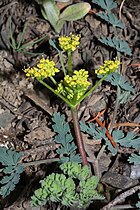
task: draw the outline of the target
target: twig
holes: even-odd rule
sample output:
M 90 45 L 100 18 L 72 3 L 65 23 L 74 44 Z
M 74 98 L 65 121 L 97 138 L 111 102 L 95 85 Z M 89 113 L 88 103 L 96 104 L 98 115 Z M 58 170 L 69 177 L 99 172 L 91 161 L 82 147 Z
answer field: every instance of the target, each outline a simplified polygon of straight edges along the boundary
M 125 0 L 123 0 L 121 3 L 119 11 L 119 17 L 121 20 L 121 14 L 123 5 L 124 5 Z
M 140 185 L 136 186 L 122 193 L 113 200 L 108 204 L 101 209 L 102 210 L 107 210 L 111 209 L 111 207 L 115 206 L 117 204 L 121 203 L 124 199 L 133 194 L 137 191 L 140 190 Z

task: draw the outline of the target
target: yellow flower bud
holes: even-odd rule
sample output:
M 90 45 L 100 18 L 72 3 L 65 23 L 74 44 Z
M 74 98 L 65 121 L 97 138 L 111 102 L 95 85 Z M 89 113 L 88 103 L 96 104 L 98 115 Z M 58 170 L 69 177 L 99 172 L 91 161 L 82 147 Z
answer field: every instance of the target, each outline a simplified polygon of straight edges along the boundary
M 71 34 L 68 36 L 61 36 L 58 38 L 59 42 L 59 44 L 62 50 L 66 51 L 71 50 L 71 51 L 75 51 L 75 50 L 80 43 L 79 39 L 80 41 L 80 35 L 75 35 Z
M 118 68 L 120 64 L 120 61 L 118 60 L 113 61 L 111 60 L 107 60 L 105 61 L 103 66 L 100 66 L 100 68 L 95 70 L 95 73 L 99 75 L 108 74 L 115 72 Z

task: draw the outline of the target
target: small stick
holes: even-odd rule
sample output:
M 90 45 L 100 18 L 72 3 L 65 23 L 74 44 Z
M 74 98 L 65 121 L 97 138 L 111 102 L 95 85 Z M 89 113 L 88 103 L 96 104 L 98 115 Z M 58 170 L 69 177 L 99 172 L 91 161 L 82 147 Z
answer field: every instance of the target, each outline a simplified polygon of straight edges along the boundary
M 133 194 L 137 191 L 140 190 L 140 185 L 138 185 L 122 193 L 113 200 L 108 204 L 101 209 L 102 210 L 109 210 L 110 209 L 117 204 L 122 202 L 124 199 Z

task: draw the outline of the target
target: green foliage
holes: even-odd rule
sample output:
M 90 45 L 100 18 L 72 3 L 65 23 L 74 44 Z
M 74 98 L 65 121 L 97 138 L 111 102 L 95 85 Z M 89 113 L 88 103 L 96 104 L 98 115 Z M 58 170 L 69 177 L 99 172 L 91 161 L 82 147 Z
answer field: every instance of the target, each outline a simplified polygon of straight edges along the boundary
M 128 160 L 130 164 L 131 163 L 135 163 L 133 164 L 136 165 L 140 164 L 140 153 L 138 154 L 131 154 L 131 155 Z
M 129 47 L 127 42 L 126 41 L 114 38 L 112 39 L 108 37 L 102 37 L 98 40 L 101 42 L 108 46 L 109 46 L 116 49 L 118 52 L 122 53 L 126 53 L 126 54 L 131 56 L 132 55 L 131 50 Z
M 103 9 L 109 11 L 117 7 L 117 4 L 112 0 L 92 0 L 92 3 L 94 3 L 98 5 Z
M 93 137 L 94 140 L 103 139 L 107 138 L 106 137 L 105 133 L 106 131 L 106 129 L 104 128 L 100 128 L 96 126 L 96 125 L 92 123 L 88 123 L 86 124 L 85 122 L 81 121 L 80 123 L 80 127 L 81 131 L 88 134 Z
M 140 202 L 139 200 L 135 206 L 138 208 L 140 208 Z M 138 195 L 140 201 L 140 199 L 140 193 L 138 193 Z
M 118 19 L 115 15 L 109 12 L 110 13 L 100 12 L 96 14 L 99 16 L 99 17 L 113 25 L 114 27 L 118 27 L 122 29 L 124 29 L 124 27 L 125 27 L 123 23 L 119 20 Z
M 91 7 L 90 8 L 90 4 L 86 3 L 87 2 L 78 3 L 71 5 L 70 5 L 66 8 L 60 13 L 60 11 L 56 4 L 53 0 L 36 0 L 37 3 L 40 4 L 41 8 L 41 11 L 44 18 L 50 22 L 50 23 L 53 27 L 57 33 L 61 33 L 60 32 L 63 26 L 66 21 L 73 21 L 78 20 L 84 17 L 89 11 Z
M 22 154 L 21 152 L 17 152 L 13 150 L 5 148 L 6 147 L 0 147 L 0 160 L 1 164 L 5 167 L 1 170 L 6 176 L 4 176 L 0 182 L 3 185 L 0 190 L 0 194 L 4 197 L 5 197 L 10 194 L 10 192 L 14 190 L 15 189 L 15 185 L 19 182 L 20 176 L 24 169 L 23 165 L 20 163 L 19 162 L 22 156 Z
M 32 53 L 28 52 L 27 51 L 28 48 L 41 41 L 47 37 L 49 36 L 47 35 L 35 41 L 32 41 L 25 44 L 23 44 L 24 38 L 26 31 L 28 23 L 25 23 L 24 28 L 23 26 L 23 30 L 21 34 L 19 42 L 14 38 L 14 34 L 12 28 L 12 18 L 10 15 L 10 35 L 9 33 L 10 39 L 10 45 L 14 52 L 22 53 L 25 49 L 26 51 L 26 52 L 23 53 L 27 53 L 31 54 Z
M 106 12 L 100 12 L 96 14 L 104 20 L 113 25 L 113 27 L 118 27 L 122 29 L 124 28 L 124 24 L 118 19 L 117 18 L 111 11 L 112 9 L 117 7 L 117 4 L 112 0 L 92 0 L 92 2 L 99 5 L 102 9 L 106 10 Z M 122 53 L 126 53 L 126 54 L 131 56 L 132 55 L 131 50 L 128 45 L 126 41 L 118 39 L 114 37 L 113 39 L 109 37 L 102 37 L 98 40 L 101 42 L 108 46 L 109 46 L 116 49 L 118 52 Z M 115 32 L 115 29 L 114 30 Z
M 95 125 L 91 123 L 85 124 L 85 122 L 80 122 L 80 126 L 81 130 L 82 131 L 92 136 L 94 140 L 100 139 L 104 139 L 109 150 L 115 155 L 117 152 L 117 148 L 114 148 L 109 140 L 105 135 L 105 130 L 104 128 L 100 128 L 100 129 Z M 117 144 L 119 144 L 123 147 L 131 147 L 137 149 L 139 149 L 140 147 L 140 137 L 135 135 L 134 133 L 130 132 L 129 131 L 126 135 L 120 130 L 115 130 L 112 132 L 112 136 L 114 140 Z
M 107 76 L 104 80 L 109 82 L 114 86 L 119 86 L 122 90 L 129 91 L 133 93 L 134 93 L 135 90 L 134 89 L 126 80 L 124 76 L 119 74 L 120 73 L 115 72 L 117 73 L 113 73 Z
M 67 162 L 63 164 L 60 167 L 60 168 L 63 172 L 63 173 L 68 175 L 68 176 L 72 178 L 76 178 L 80 180 L 85 180 L 89 178 L 90 176 L 90 171 L 88 167 L 89 166 L 83 166 L 82 168 L 81 164 L 79 164 L 75 162 Z
M 52 118 L 52 120 L 55 124 L 52 126 L 54 130 L 57 134 L 55 137 L 55 141 L 60 144 L 61 144 L 61 147 L 57 149 L 57 153 L 62 155 L 64 156 L 60 157 L 61 161 L 64 162 L 70 161 L 73 162 L 81 162 L 81 158 L 80 158 L 79 154 L 76 154 L 76 150 L 77 148 L 73 140 L 73 137 L 70 130 L 69 124 L 66 122 L 65 121 L 65 117 L 64 115 L 60 115 L 60 113 L 55 112 Z
M 98 181 L 98 177 L 94 176 L 90 177 L 90 171 L 88 167 L 86 166 L 82 167 L 80 164 L 73 162 L 69 162 L 62 164 L 60 167 L 64 174 L 53 173 L 41 181 L 41 188 L 37 189 L 32 197 L 32 206 L 42 205 L 46 203 L 48 201 L 57 202 L 61 202 L 62 205 L 71 206 L 75 206 L 75 205 L 79 208 L 89 204 L 92 200 L 99 199 L 104 199 L 104 197 L 99 194 L 96 189 L 97 187 Z
M 120 87 L 119 102 L 121 104 L 127 102 L 128 98 L 130 97 L 131 93 L 134 93 L 135 91 L 133 87 L 127 82 L 124 76 L 119 74 L 120 73 L 115 72 L 107 76 L 104 80 L 111 83 L 114 86 Z M 101 76 L 97 76 L 100 78 L 101 78 Z

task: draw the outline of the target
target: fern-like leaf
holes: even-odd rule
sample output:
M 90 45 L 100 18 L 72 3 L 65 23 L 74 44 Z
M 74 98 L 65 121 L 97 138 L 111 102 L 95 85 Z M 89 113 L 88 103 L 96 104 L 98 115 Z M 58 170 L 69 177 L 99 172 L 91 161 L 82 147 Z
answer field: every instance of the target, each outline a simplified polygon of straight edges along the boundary
M 80 154 L 76 154 L 76 150 L 77 148 L 73 140 L 73 137 L 70 130 L 69 124 L 66 122 L 65 121 L 65 117 L 64 115 L 60 115 L 60 113 L 55 112 L 52 119 L 55 124 L 52 126 L 54 130 L 57 134 L 55 137 L 55 141 L 60 144 L 61 144 L 61 147 L 57 149 L 57 153 L 59 154 L 63 154 L 63 157 L 60 158 L 62 162 L 72 161 L 73 162 L 81 162 L 81 159 L 79 155 Z
M 80 122 L 80 126 L 81 132 L 82 130 L 85 134 L 85 132 L 93 137 L 94 140 L 101 139 L 103 138 L 104 139 L 106 138 L 105 131 L 106 133 L 106 129 L 102 128 L 98 128 L 95 124 L 91 123 L 86 124 L 86 123 L 82 121 Z
M 114 26 L 114 27 L 118 27 L 124 29 L 125 26 L 124 25 L 114 14 L 109 12 L 110 13 L 100 12 L 96 14 L 104 20 L 108 22 Z
M 112 0 L 92 0 L 92 3 L 94 3 L 98 5 L 103 9 L 109 11 L 117 7 L 117 4 Z
M 140 164 L 140 153 L 138 154 L 131 154 L 131 155 L 128 160 L 130 164 L 131 163 L 135 163 L 133 164 L 136 165 Z
M 140 147 L 140 137 L 135 135 L 134 133 L 130 132 L 127 133 L 125 137 L 125 133 L 124 135 L 123 131 L 119 130 L 114 130 L 112 134 L 113 138 L 114 139 L 116 143 L 118 143 L 122 146 L 127 147 L 131 147 L 137 149 L 139 149 Z
M 135 206 L 138 208 L 140 208 L 140 202 L 139 200 Z M 140 199 L 140 193 L 138 193 L 138 195 L 140 201 Z
M 24 170 L 24 166 L 20 163 L 19 162 L 22 156 L 22 154 L 21 152 L 17 152 L 13 150 L 10 150 L 4 147 L 1 147 L 0 150 L 0 161 L 5 168 L 4 167 L 3 171 L 5 174 L 5 175 L 0 182 L 0 183 L 4 185 L 4 186 L 1 187 L 0 192 L 0 196 L 1 194 L 4 198 L 5 197 L 10 194 L 10 192 L 14 190 L 15 189 L 15 185 L 19 182 L 20 176 L 20 175 L 23 171 Z
M 109 46 L 116 49 L 118 52 L 122 53 L 126 53 L 126 54 L 131 56 L 132 55 L 131 50 L 129 47 L 127 42 L 123 40 L 112 38 L 114 39 L 112 39 L 108 37 L 102 37 L 98 40 L 101 42 L 108 46 Z
M 133 93 L 135 92 L 133 87 L 127 82 L 124 76 L 119 74 L 120 73 L 115 72 L 107 76 L 104 80 L 109 82 L 114 86 L 120 86 L 120 88 L 126 91 L 129 91 Z
M 114 140 L 117 144 L 118 146 L 118 144 L 123 147 L 129 148 L 133 147 L 131 148 L 139 149 L 140 147 L 140 137 L 135 135 L 134 133 L 130 132 L 129 131 L 126 135 L 122 132 L 124 131 L 119 130 L 115 130 L 112 132 L 112 136 Z M 110 150 L 112 154 L 116 155 L 117 151 L 117 148 L 113 148 L 112 143 L 111 145 L 110 141 L 106 141 L 106 145 L 107 145 L 109 150 Z

